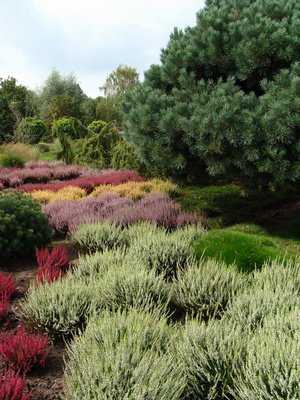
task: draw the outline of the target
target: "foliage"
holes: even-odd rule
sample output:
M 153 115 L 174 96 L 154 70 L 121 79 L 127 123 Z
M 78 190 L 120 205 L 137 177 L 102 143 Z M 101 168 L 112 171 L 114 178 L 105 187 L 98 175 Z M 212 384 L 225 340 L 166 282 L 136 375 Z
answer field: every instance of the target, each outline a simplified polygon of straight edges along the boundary
M 67 278 L 63 278 L 52 282 L 46 282 L 42 285 L 31 288 L 27 294 L 25 300 L 22 304 L 21 314 L 26 322 L 35 328 L 53 335 L 63 335 L 68 336 L 85 324 L 90 314 L 92 300 L 95 295 L 95 289 L 91 285 L 87 285 L 85 281 Z
M 79 138 L 83 136 L 85 129 L 76 118 L 72 117 L 67 118 L 65 117 L 54 121 L 52 127 L 52 131 L 53 137 L 57 137 L 60 141 L 64 139 L 64 138 L 73 139 Z
M 55 280 L 60 278 L 66 271 L 69 266 L 70 261 L 70 257 L 67 248 L 64 246 L 57 246 L 50 250 L 46 249 L 40 249 L 36 250 L 36 256 L 38 267 L 36 278 L 38 282 L 51 282 Z
M 127 91 L 131 88 L 137 85 L 139 80 L 139 76 L 135 68 L 130 67 L 125 65 L 120 65 L 117 69 L 112 72 L 107 78 L 104 85 L 101 89 L 103 89 L 105 96 L 110 97 L 120 97 L 124 96 Z
M 30 400 L 31 396 L 27 389 L 25 379 L 10 371 L 7 371 L 0 374 L 0 400 Z
M 10 304 L 8 300 L 5 298 L 0 298 L 0 322 L 6 317 L 8 313 L 10 308 Z
M 127 313 L 118 312 L 114 314 L 105 313 L 98 319 L 91 321 L 85 333 L 77 338 L 68 351 L 69 360 L 67 366 L 66 383 L 68 399 L 86 397 L 104 400 L 111 398 L 112 392 L 116 398 L 132 400 L 146 398 L 153 399 L 180 400 L 184 382 L 181 371 L 173 362 L 172 357 L 167 351 L 168 345 L 171 340 L 170 330 L 165 319 L 156 315 L 133 310 Z
M 51 239 L 51 231 L 48 224 L 47 219 L 41 211 L 39 204 L 30 198 L 19 193 L 0 193 L 0 248 L 2 257 L 10 257 L 23 256 L 27 254 L 31 254 L 35 248 L 45 244 Z
M 204 260 L 187 267 L 184 271 L 180 272 L 177 280 L 172 285 L 172 301 L 178 311 L 193 317 L 197 316 L 202 319 L 207 320 L 213 318 L 219 318 L 232 302 L 235 297 L 247 286 L 247 282 L 241 274 L 221 263 L 214 260 Z
M 146 72 L 144 82 L 129 92 L 124 105 L 126 138 L 137 147 L 139 159 L 150 169 L 154 164 L 158 169 L 169 174 L 199 177 L 207 171 L 212 175 L 228 179 L 239 178 L 247 184 L 260 187 L 281 186 L 298 181 L 300 172 L 298 160 L 299 156 L 297 130 L 299 123 L 299 86 L 300 68 L 298 61 L 299 2 L 295 0 L 230 0 L 226 1 L 211 1 L 198 13 L 196 25 L 183 31 L 176 28 L 172 34 L 167 48 L 162 51 L 160 65 L 154 65 Z
M 10 300 L 12 296 L 16 293 L 16 286 L 14 278 L 12 274 L 4 275 L 6 274 L 0 273 L 0 300 Z
M 21 120 L 17 128 L 16 134 L 18 141 L 31 144 L 36 144 L 42 140 L 47 134 L 47 127 L 43 120 L 31 117 L 26 117 Z
M 122 121 L 121 113 L 121 109 L 119 101 L 113 97 L 98 97 L 96 100 L 96 109 L 95 111 L 97 120 L 101 120 L 107 122 L 112 122 L 120 126 Z
M 45 365 L 45 361 L 48 354 L 49 340 L 47 336 L 28 333 L 25 330 L 25 328 L 21 326 L 14 332 L 2 333 L 0 337 L 0 357 L 6 366 L 7 367 L 19 373 L 26 373 L 34 366 L 38 365 L 42 367 Z
M 8 144 L 0 146 L 0 165 L 4 167 L 21 167 L 28 161 L 37 160 L 39 155 L 37 150 L 32 147 L 32 146 L 21 143 L 17 143 L 15 144 Z
M 198 258 L 215 258 L 226 263 L 228 265 L 235 264 L 239 270 L 248 272 L 256 268 L 261 268 L 264 263 L 275 259 L 284 259 L 285 254 L 279 246 L 272 240 L 265 236 L 251 234 L 230 230 L 225 229 L 221 230 L 213 230 L 209 232 L 194 243 L 194 247 L 195 253 Z
M 31 197 L 41 203 L 51 203 L 62 200 L 78 200 L 86 196 L 86 194 L 85 190 L 78 187 L 75 187 L 69 186 L 64 188 L 63 188 L 55 192 L 54 192 L 50 190 L 37 190 L 30 193 Z
M 137 157 L 135 147 L 128 143 L 124 140 L 120 140 L 114 147 L 112 150 L 111 167 L 115 169 L 132 169 L 139 170 L 141 169 L 141 165 Z
M 126 231 L 123 231 L 121 227 L 116 225 L 109 222 L 102 222 L 102 223 L 87 225 L 83 224 L 79 226 L 77 230 L 73 233 L 72 237 L 72 241 L 82 250 L 88 252 L 95 252 L 97 251 L 102 252 L 105 250 L 110 250 L 128 245 Z
M 239 326 L 233 324 L 215 320 L 211 320 L 206 324 L 195 321 L 188 321 L 186 324 L 182 333 L 182 338 L 176 344 L 176 350 L 178 354 L 178 361 L 181 365 L 183 374 L 185 374 L 187 383 L 185 391 L 186 398 L 191 399 L 197 399 L 218 400 L 224 398 L 232 398 L 230 393 L 235 393 L 233 389 L 237 375 L 246 355 L 246 348 L 248 336 L 245 332 L 241 333 Z
M 36 109 L 33 92 L 29 91 L 26 87 L 18 84 L 16 79 L 12 77 L 8 77 L 7 79 L 0 78 L 0 143 L 7 142 L 13 138 L 15 128 L 21 120 L 21 119 L 32 115 L 37 111 Z

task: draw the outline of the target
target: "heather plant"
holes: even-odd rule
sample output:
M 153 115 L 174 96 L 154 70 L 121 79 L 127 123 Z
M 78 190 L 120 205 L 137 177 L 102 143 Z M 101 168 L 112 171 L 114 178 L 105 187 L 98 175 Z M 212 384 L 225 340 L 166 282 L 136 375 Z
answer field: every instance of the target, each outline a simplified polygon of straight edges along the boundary
M 5 300 L 10 300 L 12 296 L 16 293 L 16 286 L 14 278 L 12 274 L 9 274 L 7 275 L 0 272 L 0 299 Z
M 132 263 L 128 262 L 120 268 L 111 269 L 98 280 L 97 287 L 97 294 L 94 296 L 92 308 L 97 310 L 108 309 L 113 311 L 118 309 L 127 310 L 133 307 L 144 310 L 151 310 L 155 309 L 171 311 L 170 298 L 170 291 L 168 286 L 161 277 L 155 276 L 154 271 L 148 271 L 141 262 L 136 261 Z
M 0 400 L 30 400 L 31 396 L 27 388 L 26 382 L 24 378 L 10 371 L 5 371 L 0 374 Z
M 65 382 L 68 399 L 85 397 L 107 400 L 113 397 L 131 400 L 146 398 L 172 400 L 181 399 L 184 383 L 183 376 L 179 367 L 175 364 L 172 356 L 168 351 L 172 336 L 165 318 L 139 311 L 133 310 L 128 312 L 104 313 L 101 317 L 91 321 L 88 326 L 86 331 L 82 336 L 78 336 L 68 350 L 68 362 Z
M 8 300 L 4 297 L 1 297 L 0 300 L 0 322 L 6 318 L 9 312 L 10 308 L 10 304 Z
M 92 224 L 84 224 L 80 225 L 76 231 L 72 235 L 72 240 L 75 245 L 81 250 L 88 252 L 102 251 L 107 250 L 114 249 L 120 247 L 126 247 L 128 243 L 126 232 L 121 227 L 111 223 L 103 221 L 102 223 Z
M 51 231 L 48 224 L 46 216 L 42 212 L 39 204 L 32 199 L 20 193 L 8 193 L 0 192 L 0 224 L 1 228 L 0 233 L 0 250 L 3 257 L 15 257 L 21 255 L 23 256 L 32 253 L 36 247 L 40 247 L 48 243 L 51 237 Z
M 254 398 L 265 400 L 278 399 L 282 400 L 287 399 L 299 399 L 300 387 L 298 373 L 300 366 L 298 354 L 299 354 L 299 306 L 297 309 L 284 315 L 280 314 L 279 325 L 275 324 L 273 318 L 270 321 L 269 325 L 258 331 L 249 341 L 247 348 L 247 357 L 245 363 L 242 364 L 236 376 L 234 391 L 232 394 L 237 400 L 243 400 Z
M 146 235 L 137 239 L 131 246 L 129 251 L 132 256 L 140 259 L 147 267 L 149 269 L 169 280 L 175 278 L 180 270 L 186 268 L 193 260 L 193 251 L 191 245 L 191 240 L 187 237 L 180 237 L 161 231 Z
M 35 328 L 54 336 L 68 336 L 84 325 L 90 314 L 90 308 L 92 299 L 95 295 L 95 287 L 86 284 L 86 281 L 69 278 L 64 278 L 51 283 L 46 282 L 42 285 L 30 288 L 22 305 L 21 314 L 26 322 Z
M 68 186 L 79 187 L 85 190 L 89 193 L 93 190 L 94 187 L 101 185 L 105 185 L 109 184 L 116 185 L 130 181 L 142 181 L 143 179 L 137 173 L 133 171 L 128 170 L 126 171 L 108 171 L 104 173 L 98 172 L 97 174 L 93 173 L 88 174 L 85 176 L 79 177 L 74 179 L 70 179 L 62 182 L 58 182 L 45 184 L 26 184 L 18 186 L 18 190 L 25 192 L 31 192 L 37 190 L 46 190 L 57 191 L 64 188 Z
M 216 320 L 211 320 L 206 324 L 200 322 L 196 320 L 186 321 L 180 340 L 177 341 L 175 349 L 182 373 L 184 374 L 187 382 L 184 393 L 184 398 L 195 399 L 220 400 L 224 398 L 236 398 L 231 394 L 235 392 L 234 387 L 239 370 L 243 364 L 246 356 L 246 348 L 249 337 L 246 332 L 241 332 L 239 326 L 234 324 Z
M 232 230 L 221 229 L 219 230 L 213 230 L 201 237 L 194 243 L 195 255 L 199 258 L 213 258 L 224 262 L 228 265 L 235 264 L 238 269 L 242 271 L 249 272 L 256 268 L 261 268 L 266 261 L 271 261 L 277 259 L 284 260 L 285 254 L 279 246 L 272 240 L 266 237 L 259 235 L 249 234 Z
M 190 265 L 184 270 L 179 272 L 178 279 L 172 285 L 172 302 L 175 306 L 178 312 L 194 317 L 196 316 L 202 319 L 207 320 L 213 318 L 219 318 L 226 310 L 232 302 L 247 285 L 247 280 L 243 275 L 221 263 L 214 260 L 204 260 Z
M 78 200 L 83 198 L 87 195 L 86 194 L 85 190 L 78 187 L 76 187 L 68 186 L 55 192 L 48 190 L 38 190 L 30 193 L 30 196 L 41 203 L 45 204 L 52 203 L 57 201 L 66 200 Z
M 29 371 L 32 367 L 37 365 L 41 367 L 45 366 L 45 361 L 48 354 L 49 340 L 47 336 L 34 334 L 26 332 L 24 327 L 20 326 L 16 332 L 1 333 L 0 337 L 0 358 L 7 368 L 14 370 L 15 372 L 24 374 Z
M 69 266 L 70 261 L 70 257 L 67 248 L 64 246 L 57 246 L 50 250 L 46 249 L 42 249 L 36 250 L 36 256 L 38 267 L 36 277 L 37 281 L 42 283 L 46 281 L 51 282 L 58 279 L 63 276 Z
M 72 272 L 74 277 L 76 279 L 101 277 L 109 271 L 110 273 L 114 273 L 114 270 L 121 268 L 125 265 L 133 264 L 136 261 L 127 256 L 125 250 L 122 248 L 118 248 L 120 249 L 98 251 L 93 254 L 89 255 L 80 255 L 78 260 L 73 266 Z

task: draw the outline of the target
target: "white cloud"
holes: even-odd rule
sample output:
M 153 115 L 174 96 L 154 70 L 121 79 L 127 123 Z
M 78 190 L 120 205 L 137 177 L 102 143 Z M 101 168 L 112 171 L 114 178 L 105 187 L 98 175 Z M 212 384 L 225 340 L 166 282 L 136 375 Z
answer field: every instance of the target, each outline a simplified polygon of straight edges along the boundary
M 98 89 L 108 72 L 122 63 L 134 66 L 142 73 L 152 63 L 158 62 L 161 48 L 167 44 L 169 35 L 176 25 L 182 28 L 195 23 L 195 16 L 205 0 L 126 0 L 57 0 L 11 0 L 7 3 L 0 1 L 0 76 L 13 75 L 24 83 L 33 87 L 42 83 L 41 81 L 49 72 L 54 67 L 64 73 L 74 72 L 81 83 L 83 88 L 89 95 L 94 96 L 99 94 Z

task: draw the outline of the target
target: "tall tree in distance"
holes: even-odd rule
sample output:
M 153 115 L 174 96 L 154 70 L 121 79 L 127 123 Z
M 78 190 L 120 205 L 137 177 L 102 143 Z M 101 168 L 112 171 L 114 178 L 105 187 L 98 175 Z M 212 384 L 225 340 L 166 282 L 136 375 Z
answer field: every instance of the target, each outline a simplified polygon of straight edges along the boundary
M 127 90 L 133 87 L 138 84 L 139 80 L 139 75 L 136 69 L 132 67 L 124 65 L 120 65 L 115 70 L 110 73 L 105 82 L 104 86 L 99 89 L 103 90 L 106 97 L 120 97 L 124 96 Z

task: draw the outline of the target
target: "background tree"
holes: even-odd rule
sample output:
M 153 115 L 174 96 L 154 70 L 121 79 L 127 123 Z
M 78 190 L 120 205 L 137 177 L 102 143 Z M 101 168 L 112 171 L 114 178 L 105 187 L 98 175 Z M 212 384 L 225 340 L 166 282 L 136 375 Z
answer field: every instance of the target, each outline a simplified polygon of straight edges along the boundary
M 126 123 L 125 135 L 128 141 L 136 145 L 139 157 L 149 167 L 156 166 L 167 174 L 185 176 L 198 171 L 227 179 L 238 178 L 249 184 L 274 186 L 299 181 L 300 175 L 300 143 L 298 134 L 300 127 L 300 94 L 299 90 L 300 74 L 299 60 L 300 40 L 300 3 L 296 0 L 210 0 L 204 9 L 198 13 L 196 26 L 183 31 L 175 29 L 166 48 L 161 55 L 161 65 L 154 65 L 146 72 L 144 82 L 129 92 L 124 107 Z
M 107 78 L 103 87 L 99 89 L 103 90 L 106 97 L 117 97 L 124 96 L 127 90 L 135 86 L 139 81 L 139 75 L 136 69 L 129 66 L 123 65 L 119 65 L 117 69 L 111 72 Z

